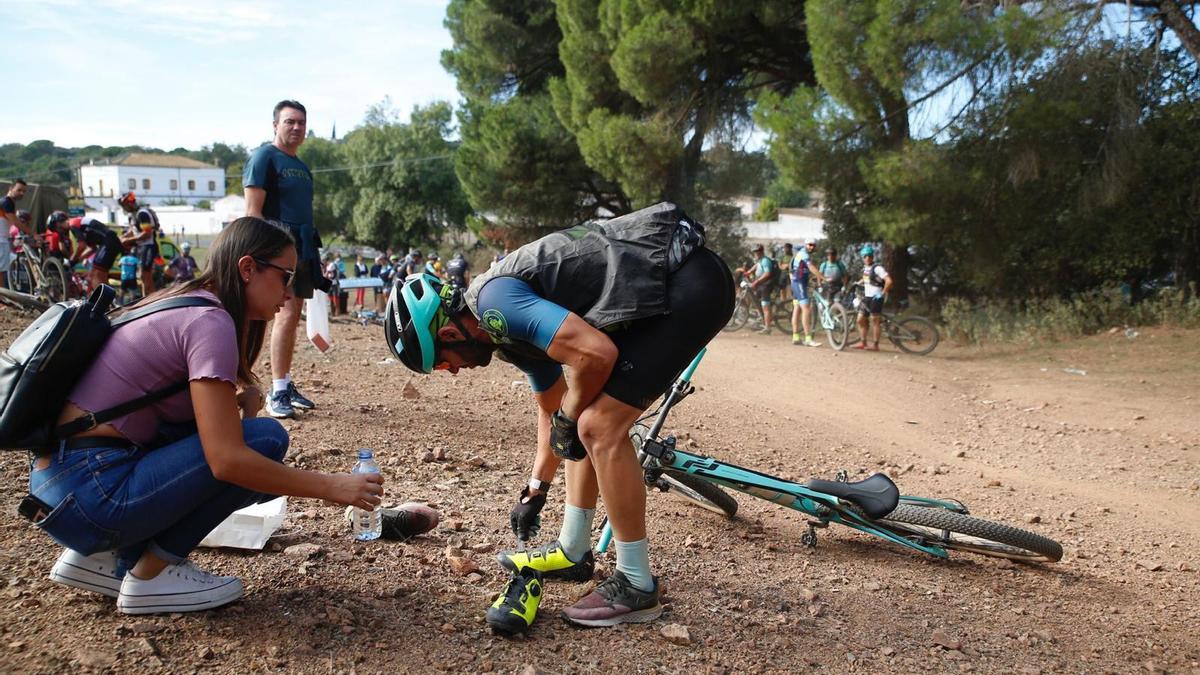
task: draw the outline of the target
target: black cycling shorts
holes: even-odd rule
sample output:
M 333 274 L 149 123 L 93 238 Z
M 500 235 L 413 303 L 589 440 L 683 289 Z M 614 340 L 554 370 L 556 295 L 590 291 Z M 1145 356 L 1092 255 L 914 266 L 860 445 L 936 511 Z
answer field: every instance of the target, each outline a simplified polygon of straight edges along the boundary
M 867 316 L 881 316 L 883 309 L 883 297 L 863 297 L 858 308 L 858 313 Z
M 102 268 L 107 270 L 111 269 L 115 261 L 122 253 L 124 249 L 117 234 L 108 230 L 104 236 L 104 243 L 98 247 L 94 256 L 92 264 L 93 268 Z
M 727 323 L 734 309 L 735 286 L 728 268 L 720 257 L 709 249 L 701 248 L 696 250 L 680 268 L 668 277 L 668 300 L 671 313 L 630 322 L 628 328 L 607 333 L 618 349 L 618 358 L 603 391 L 618 400 L 643 411 L 665 392 L 696 355 Z
M 156 243 L 150 243 L 148 244 L 138 244 L 136 249 L 139 262 L 139 268 L 144 271 L 153 270 L 155 266 L 158 255 L 158 248 Z

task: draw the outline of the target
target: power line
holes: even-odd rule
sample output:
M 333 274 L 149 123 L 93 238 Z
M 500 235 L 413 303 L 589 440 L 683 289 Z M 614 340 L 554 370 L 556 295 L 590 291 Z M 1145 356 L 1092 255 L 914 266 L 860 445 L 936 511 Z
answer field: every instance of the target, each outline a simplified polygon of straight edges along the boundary
M 452 158 L 453 154 L 444 154 L 442 155 L 412 158 L 397 158 L 393 160 L 382 162 L 371 163 L 312 169 L 311 172 L 315 174 L 320 173 L 337 172 L 348 171 L 356 169 L 364 169 L 375 168 L 405 164 L 439 160 Z M 227 174 L 225 178 L 240 178 L 242 174 Z

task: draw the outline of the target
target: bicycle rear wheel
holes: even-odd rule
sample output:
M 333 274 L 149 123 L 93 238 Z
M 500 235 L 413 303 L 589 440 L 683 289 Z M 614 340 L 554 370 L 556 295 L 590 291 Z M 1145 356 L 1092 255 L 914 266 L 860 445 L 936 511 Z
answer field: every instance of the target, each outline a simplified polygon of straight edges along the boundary
M 907 353 L 917 355 L 926 355 L 933 351 L 941 340 L 937 329 L 930 320 L 917 316 L 912 316 L 892 322 L 887 333 L 888 338 L 900 349 Z
M 42 271 L 44 290 L 48 299 L 52 303 L 61 302 L 67 298 L 69 276 L 65 266 L 62 261 L 55 257 L 48 257 L 43 264 Z
M 839 351 L 843 350 L 847 346 L 849 331 L 849 318 L 845 309 L 839 302 L 834 302 L 829 307 L 828 311 L 833 324 L 833 329 L 827 329 L 827 335 L 831 346 L 834 350 Z
M 874 522 L 904 537 L 916 537 L 925 542 L 960 551 L 1027 562 L 1058 562 L 1064 553 L 1060 544 L 1048 538 L 1014 527 L 981 519 L 940 508 L 901 504 L 885 517 Z

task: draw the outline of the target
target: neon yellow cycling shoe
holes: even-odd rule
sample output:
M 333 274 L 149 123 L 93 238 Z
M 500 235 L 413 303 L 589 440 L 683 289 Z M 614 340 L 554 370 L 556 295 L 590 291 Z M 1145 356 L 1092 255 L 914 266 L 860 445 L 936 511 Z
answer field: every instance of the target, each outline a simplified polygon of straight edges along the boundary
M 486 612 L 486 622 L 497 632 L 508 635 L 526 631 L 533 624 L 542 596 L 543 575 L 535 569 L 527 567 L 513 574 L 502 591 Z
M 534 569 L 542 573 L 546 579 L 560 579 L 579 582 L 591 580 L 594 569 L 594 556 L 590 548 L 581 561 L 576 562 L 568 558 L 561 545 L 556 540 L 535 549 L 523 550 L 506 550 L 499 553 L 496 558 L 507 571 L 514 572 L 527 567 Z

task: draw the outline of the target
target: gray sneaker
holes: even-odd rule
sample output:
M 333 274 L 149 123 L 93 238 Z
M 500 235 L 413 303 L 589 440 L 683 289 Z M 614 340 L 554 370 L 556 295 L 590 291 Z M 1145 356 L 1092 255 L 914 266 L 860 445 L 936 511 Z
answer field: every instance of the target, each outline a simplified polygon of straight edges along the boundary
M 278 418 L 294 418 L 295 414 L 291 399 L 287 390 L 283 390 L 272 393 L 266 404 L 266 408 L 271 417 Z
M 289 396 L 291 405 L 294 408 L 304 410 L 311 410 L 316 408 L 315 403 L 300 393 L 294 383 L 289 382 L 286 392 Z
M 563 618 L 572 623 L 583 626 L 595 627 L 612 626 L 622 623 L 640 623 L 652 621 L 660 617 L 664 609 L 659 602 L 659 588 L 658 577 L 654 578 L 655 588 L 651 591 L 642 591 L 634 587 L 622 572 L 615 570 L 612 575 L 600 583 L 595 590 L 571 606 L 562 611 Z

